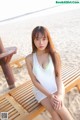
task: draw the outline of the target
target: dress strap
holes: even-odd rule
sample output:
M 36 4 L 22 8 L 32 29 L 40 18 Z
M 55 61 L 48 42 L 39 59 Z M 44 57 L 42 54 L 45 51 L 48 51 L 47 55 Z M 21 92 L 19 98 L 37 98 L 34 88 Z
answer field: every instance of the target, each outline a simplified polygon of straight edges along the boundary
M 37 64 L 36 53 L 33 53 L 33 65 L 36 65 Z

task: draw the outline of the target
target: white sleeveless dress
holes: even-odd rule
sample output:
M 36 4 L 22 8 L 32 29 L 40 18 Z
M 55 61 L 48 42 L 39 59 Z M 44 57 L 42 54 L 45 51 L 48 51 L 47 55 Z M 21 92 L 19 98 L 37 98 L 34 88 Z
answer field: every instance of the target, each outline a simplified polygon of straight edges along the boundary
M 55 75 L 53 63 L 50 55 L 49 58 L 49 62 L 47 68 L 45 69 L 39 64 L 36 53 L 33 53 L 33 74 L 34 74 L 36 78 L 44 88 L 48 90 L 48 92 L 52 93 L 51 94 L 56 92 L 57 91 L 57 87 L 55 79 Z M 33 92 L 38 102 L 39 102 L 48 96 L 45 95 L 34 86 L 33 88 Z

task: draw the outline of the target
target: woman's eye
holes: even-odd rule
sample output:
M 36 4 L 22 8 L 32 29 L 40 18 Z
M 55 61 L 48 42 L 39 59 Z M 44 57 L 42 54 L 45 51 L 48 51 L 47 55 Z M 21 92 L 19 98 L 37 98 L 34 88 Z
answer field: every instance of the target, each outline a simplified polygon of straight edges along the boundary
M 45 36 L 43 39 L 44 40 L 46 40 Z
M 36 38 L 36 40 L 39 40 L 39 38 Z

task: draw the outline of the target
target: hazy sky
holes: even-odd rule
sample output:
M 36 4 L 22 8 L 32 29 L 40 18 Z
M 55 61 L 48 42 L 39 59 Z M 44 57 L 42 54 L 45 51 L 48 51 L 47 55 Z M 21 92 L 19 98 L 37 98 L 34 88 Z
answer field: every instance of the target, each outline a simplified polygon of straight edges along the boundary
M 0 20 L 5 19 L 9 17 L 17 16 L 18 15 L 25 14 L 25 13 L 34 11 L 49 7 L 54 6 L 55 2 L 55 0 L 0 0 Z
M 10 18 L 14 18 L 13 17 L 21 15 L 27 13 L 32 12 L 38 10 L 44 9 L 49 7 L 58 6 L 59 4 L 54 3 L 57 1 L 55 0 L 0 0 L 0 21 Z M 80 4 L 76 5 L 73 5 L 72 7 L 72 5 L 67 7 L 66 8 L 63 4 L 62 7 L 57 7 L 59 8 L 55 9 L 55 13 L 57 11 L 61 11 L 62 9 L 62 11 L 71 9 L 80 7 Z

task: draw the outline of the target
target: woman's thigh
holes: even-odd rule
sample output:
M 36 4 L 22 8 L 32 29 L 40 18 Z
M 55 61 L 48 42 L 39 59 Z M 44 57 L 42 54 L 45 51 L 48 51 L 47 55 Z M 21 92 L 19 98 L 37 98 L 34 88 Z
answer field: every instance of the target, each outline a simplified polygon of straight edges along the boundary
M 54 111 L 53 107 L 52 107 L 50 102 L 49 102 L 48 98 L 44 98 L 40 103 L 51 113 L 53 111 Z
M 73 120 L 72 116 L 71 115 L 65 106 L 63 105 L 61 109 L 60 110 L 56 110 L 57 114 L 58 113 L 62 120 Z
M 57 111 L 56 113 L 52 106 L 48 98 L 46 98 L 42 100 L 41 103 L 49 112 L 51 115 L 53 119 L 51 120 L 56 120 L 54 119 L 58 120 L 61 120 L 60 116 L 57 114 Z

